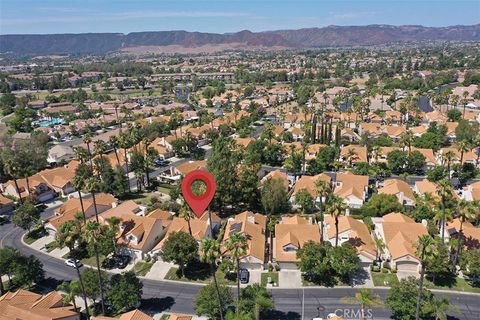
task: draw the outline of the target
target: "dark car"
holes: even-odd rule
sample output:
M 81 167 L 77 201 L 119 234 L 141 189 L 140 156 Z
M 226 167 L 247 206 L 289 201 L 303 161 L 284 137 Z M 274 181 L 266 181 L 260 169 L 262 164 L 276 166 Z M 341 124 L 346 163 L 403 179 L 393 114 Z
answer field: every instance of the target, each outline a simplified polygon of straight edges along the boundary
M 4 215 L 0 215 L 0 225 L 6 224 L 10 222 L 10 220 L 8 216 Z
M 113 269 L 115 266 L 115 258 L 113 257 L 108 257 L 110 258 L 106 258 L 102 263 L 102 268 L 107 269 Z
M 240 269 L 239 272 L 240 283 L 245 284 L 247 284 L 249 281 L 249 271 L 246 269 Z
M 131 259 L 130 256 L 126 255 L 115 256 L 115 266 L 119 269 L 123 269 L 127 266 Z

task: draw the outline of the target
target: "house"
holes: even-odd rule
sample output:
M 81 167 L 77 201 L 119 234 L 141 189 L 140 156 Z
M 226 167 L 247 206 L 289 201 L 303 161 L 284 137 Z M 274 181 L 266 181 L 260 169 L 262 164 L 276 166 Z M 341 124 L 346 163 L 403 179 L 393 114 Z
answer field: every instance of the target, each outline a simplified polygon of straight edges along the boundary
M 445 236 L 447 239 L 452 238 L 458 238 L 460 235 L 460 230 L 462 231 L 464 238 L 464 247 L 471 250 L 480 248 L 480 228 L 476 227 L 468 221 L 461 222 L 460 218 L 454 218 L 451 222 L 447 222 Z
M 17 319 L 34 320 L 80 320 L 80 314 L 74 310 L 74 306 L 64 303 L 63 298 L 59 293 L 53 291 L 45 295 L 39 294 L 25 290 L 21 289 L 14 292 L 8 292 L 0 297 L 0 319 L 5 320 Z
M 10 180 L 0 185 L 0 189 L 3 194 L 19 199 L 20 197 L 24 198 L 32 196 L 39 202 L 45 202 L 54 198 L 55 196 L 55 191 L 47 185 L 48 184 L 37 174 L 28 179 L 28 184 L 26 179 L 17 179 L 16 184 L 14 180 Z M 18 187 L 18 193 L 17 190 L 17 185 Z
M 15 203 L 10 199 L 0 194 L 0 214 L 7 214 L 13 212 L 13 211 L 15 207 Z
M 207 165 L 206 161 L 202 160 L 199 160 L 195 161 L 188 161 L 171 167 L 171 176 L 184 176 L 190 172 L 197 169 L 204 169 L 208 166 Z
M 246 150 L 255 140 L 256 139 L 249 137 L 245 137 L 247 138 L 235 138 L 234 140 L 237 145 L 240 149 Z
M 211 237 L 211 230 L 212 229 L 214 234 L 219 228 L 221 223 L 221 220 L 218 215 L 212 212 L 212 227 L 210 229 L 210 224 L 207 211 L 199 218 L 195 218 L 188 221 L 183 218 L 179 217 L 174 217 L 172 221 L 168 225 L 166 233 L 162 240 L 158 243 L 152 251 L 152 254 L 156 254 L 160 252 L 163 246 L 171 234 L 175 232 L 181 232 L 190 233 L 191 229 L 191 234 L 195 240 L 200 243 L 203 239 Z
M 337 173 L 333 188 L 335 194 L 344 199 L 344 200 L 350 208 L 360 208 L 365 201 L 368 193 L 368 176 L 359 175 L 355 175 L 349 171 L 344 173 Z
M 47 183 L 50 188 L 60 195 L 64 197 L 71 193 L 75 191 L 73 184 L 75 173 L 79 163 L 75 159 L 66 165 L 59 167 L 51 169 L 46 169 L 39 172 L 36 174 L 39 176 Z
M 262 185 L 271 179 L 277 179 L 281 181 L 282 183 L 287 189 L 288 191 L 289 186 L 289 182 L 288 177 L 286 172 L 281 171 L 277 169 L 278 170 L 275 170 L 271 171 L 262 178 L 260 182 Z
M 424 170 L 434 167 L 437 163 L 437 162 L 436 158 L 432 149 L 427 149 L 421 148 L 411 147 L 410 152 L 418 151 L 419 152 L 425 157 L 425 165 Z
M 74 159 L 75 157 L 75 153 L 72 147 L 65 145 L 60 145 L 56 144 L 58 145 L 53 146 L 48 152 L 47 162 L 51 164 L 65 162 L 67 162 Z
M 118 247 L 118 251 L 123 254 L 129 255 L 136 259 L 143 259 L 160 241 L 164 234 L 163 220 L 148 216 L 145 216 L 145 208 L 138 205 L 133 201 L 129 200 L 100 214 L 99 219 L 101 223 L 108 224 L 108 219 L 112 217 L 116 217 L 120 219 L 120 223 L 117 241 Z
M 385 248 L 382 255 L 384 260 L 390 267 L 395 268 L 399 271 L 417 273 L 420 271 L 420 260 L 416 255 L 418 239 L 422 236 L 428 234 L 426 223 L 418 223 L 406 215 L 399 213 L 391 213 L 379 218 L 372 218 L 375 225 L 375 236 L 383 241 Z
M 240 264 L 242 268 L 255 269 L 262 269 L 265 259 L 266 237 L 266 233 L 267 220 L 266 216 L 258 213 L 254 213 L 249 211 L 245 211 L 237 215 L 233 218 L 228 219 L 225 229 L 223 240 L 224 246 L 232 234 L 239 233 L 245 235 L 247 242 L 247 249 L 244 255 L 240 259 Z M 229 252 L 225 249 L 223 253 L 224 256 L 228 256 Z
M 275 226 L 275 236 L 273 254 L 274 259 L 281 269 L 297 269 L 297 251 L 304 246 L 307 242 L 311 241 L 316 243 L 320 243 L 320 230 L 318 225 L 312 224 L 304 218 L 299 216 L 292 217 L 283 217 L 280 223 Z
M 79 198 L 72 197 L 54 211 L 55 215 L 48 220 L 45 227 L 49 230 L 55 232 L 59 229 L 60 226 L 66 222 L 74 220 L 76 215 L 82 212 L 82 204 Z M 116 198 L 109 194 L 103 193 L 95 194 L 95 200 L 97 213 L 100 214 L 112 208 L 117 206 L 118 203 Z M 92 196 L 90 195 L 82 197 L 83 207 L 86 219 L 93 217 L 95 214 L 95 209 Z
M 329 187 L 331 184 L 331 178 L 327 175 L 323 173 L 313 176 L 303 176 L 299 178 L 293 187 L 290 198 L 290 203 L 295 203 L 295 197 L 297 193 L 304 189 L 307 190 L 315 201 L 319 201 L 317 193 L 317 186 L 316 188 L 317 181 L 324 181 Z
M 369 266 L 377 257 L 377 250 L 375 244 L 367 226 L 361 221 L 349 216 L 340 216 L 338 220 L 338 245 L 348 242 L 357 249 L 358 255 L 363 266 Z M 328 241 L 335 246 L 336 238 L 335 218 L 330 215 L 325 215 L 324 222 L 324 240 Z
M 348 145 L 341 148 L 340 153 L 340 161 L 341 161 L 348 164 L 349 166 L 353 165 L 357 163 L 368 162 L 368 157 L 367 148 L 365 147 L 352 145 Z
M 384 181 L 384 186 L 378 189 L 378 194 L 384 194 L 395 195 L 400 203 L 405 206 L 412 207 L 415 205 L 415 198 L 413 190 L 410 187 L 405 181 L 398 179 L 388 179 Z
M 303 141 L 303 140 L 305 136 L 305 132 L 301 129 L 297 127 L 293 126 L 288 129 L 288 133 L 289 132 L 292 134 L 294 142 L 295 141 Z
M 137 309 L 131 311 L 130 312 L 124 313 L 118 317 L 112 318 L 114 317 L 101 316 L 97 316 L 90 318 L 93 320 L 153 320 L 153 318 L 148 315 Z M 171 319 L 171 318 L 172 317 L 168 318 Z

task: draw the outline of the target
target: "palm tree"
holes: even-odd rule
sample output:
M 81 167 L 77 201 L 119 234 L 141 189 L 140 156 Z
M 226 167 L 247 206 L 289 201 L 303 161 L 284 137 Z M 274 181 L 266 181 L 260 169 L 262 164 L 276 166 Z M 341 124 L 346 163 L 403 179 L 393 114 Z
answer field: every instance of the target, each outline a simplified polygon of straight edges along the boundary
M 335 228 L 336 232 L 335 237 L 335 247 L 339 246 L 338 245 L 339 227 L 339 217 L 344 214 L 347 208 L 347 207 L 343 199 L 338 196 L 334 194 L 333 194 L 330 199 L 329 204 L 326 211 L 335 219 Z
M 94 250 L 98 275 L 99 284 L 101 300 L 101 304 L 102 314 L 105 314 L 104 293 L 104 289 L 102 276 L 101 271 L 99 255 L 98 246 L 103 230 L 101 225 L 99 224 L 97 219 L 97 221 L 88 221 L 86 225 L 84 235 L 85 241 L 89 244 L 93 246 Z
M 74 150 L 75 158 L 82 163 L 86 162 L 88 159 L 88 153 L 86 149 L 82 147 L 78 146 L 79 147 L 75 147 Z
M 111 136 L 109 139 L 109 145 L 113 148 L 117 162 L 117 165 L 120 166 L 120 161 L 118 153 L 119 141 L 118 137 L 116 136 Z
M 346 156 L 349 167 L 352 167 L 353 161 L 353 160 L 357 154 L 355 150 L 356 149 L 350 148 L 347 150 L 347 154 Z
M 91 150 L 90 144 L 92 143 L 92 135 L 91 133 L 87 133 L 84 138 L 83 140 L 87 147 L 88 158 L 89 160 L 90 165 L 92 168 L 93 169 L 92 155 Z
M 453 191 L 451 186 L 450 181 L 443 179 L 437 182 L 437 194 L 440 199 L 440 210 L 435 214 L 438 219 L 439 225 L 441 229 L 442 242 L 444 242 L 445 230 L 447 220 L 451 218 L 452 214 L 451 210 L 447 210 L 446 205 L 447 201 L 451 200 Z
M 462 141 L 457 142 L 456 147 L 455 145 L 456 149 L 460 152 L 460 165 L 462 165 L 463 164 L 464 154 L 465 153 L 471 150 L 470 144 L 467 142 L 462 140 Z
M 412 153 L 411 152 L 411 145 L 413 141 L 414 136 L 412 131 L 409 130 L 401 137 L 400 144 L 408 148 L 408 154 Z
M 99 222 L 98 215 L 98 211 L 96 201 L 96 194 L 99 190 L 100 189 L 100 185 L 99 181 L 97 177 L 92 176 L 88 178 L 87 178 L 85 182 L 85 190 L 91 194 L 94 210 L 96 220 L 97 224 Z
M 122 220 L 115 216 L 113 216 L 106 219 L 106 222 L 108 226 L 105 230 L 107 234 L 111 236 L 113 251 L 113 255 L 116 255 L 117 251 L 117 235 L 119 228 L 119 226 Z
M 269 215 L 268 218 L 268 222 L 267 227 L 269 234 L 270 239 L 269 258 L 270 262 L 274 261 L 273 260 L 273 240 L 275 232 L 275 227 L 278 222 L 279 222 L 279 218 L 278 217 L 273 215 Z
M 8 154 L 10 155 L 6 157 L 5 156 L 3 160 L 4 170 L 13 180 L 15 187 L 17 193 L 19 197 L 20 203 L 23 203 L 23 199 L 21 193 L 18 183 L 20 169 L 18 164 L 13 154 Z
M 119 147 L 123 149 L 124 151 L 124 159 L 126 168 L 125 172 L 126 178 L 128 181 L 129 165 L 127 150 L 131 147 L 131 139 L 128 133 L 128 132 L 123 131 L 119 136 Z M 130 183 L 128 183 L 129 192 L 131 192 L 131 190 Z
M 63 291 L 65 294 L 63 297 L 63 303 L 67 305 L 71 303 L 72 303 L 75 311 L 77 311 L 77 307 L 76 303 L 75 298 L 81 294 L 81 288 L 79 282 L 75 281 L 64 281 L 58 286 L 57 290 Z
M 419 238 L 417 246 L 417 255 L 420 259 L 421 263 L 421 267 L 419 287 L 417 296 L 416 311 L 416 315 L 414 319 L 419 320 L 420 314 L 420 309 L 423 287 L 425 274 L 426 264 L 427 260 L 432 256 L 433 252 L 433 248 L 434 242 L 433 238 L 429 235 L 424 235 Z
M 86 310 L 87 318 L 89 318 L 89 313 L 86 293 L 84 285 L 79 269 L 77 262 L 77 256 L 78 252 L 76 248 L 77 242 L 81 241 L 81 236 L 83 232 L 82 225 L 80 219 L 76 218 L 61 225 L 57 231 L 55 235 L 55 240 L 60 248 L 67 247 L 69 250 L 69 256 L 73 259 L 75 268 L 79 281 L 80 287 Z
M 460 263 L 462 246 L 464 240 L 463 225 L 466 221 L 475 219 L 479 214 L 478 202 L 472 202 L 461 200 L 458 205 L 457 216 L 460 220 L 460 224 L 459 237 L 457 242 L 457 246 L 455 254 L 453 263 L 453 267 Z
M 444 297 L 436 298 L 438 297 L 433 297 L 431 304 L 435 320 L 447 320 L 448 318 L 447 312 L 456 312 L 459 310 L 453 306 L 450 305 L 448 298 Z
M 325 198 L 325 203 L 327 203 L 328 202 L 331 191 L 330 186 L 324 181 L 319 179 L 315 182 L 316 194 L 319 200 L 319 212 L 316 216 L 316 222 L 321 224 L 320 225 L 320 242 L 323 243 L 324 234 L 324 212 L 323 214 L 324 209 L 323 202 Z
M 463 110 L 463 118 L 465 118 L 466 108 L 466 107 L 468 103 L 468 99 L 467 99 L 469 95 L 469 92 L 468 91 L 464 91 L 462 94 L 463 100 L 462 98 Z
M 216 264 L 221 254 L 220 251 L 220 243 L 216 239 L 210 238 L 206 238 L 202 240 L 201 247 L 201 261 L 210 265 L 210 269 L 211 273 L 213 279 L 218 301 L 221 320 L 223 320 L 223 307 L 219 290 L 218 283 L 216 276 Z
M 271 309 L 274 307 L 274 304 L 271 297 L 268 293 L 266 289 L 256 282 L 255 284 L 249 286 L 242 291 L 242 298 L 247 301 L 253 301 L 253 314 L 255 320 L 260 320 L 260 315 L 261 311 Z
M 195 217 L 193 213 L 188 204 L 184 201 L 182 206 L 180 208 L 179 213 L 179 217 L 185 219 L 183 220 L 187 221 L 188 226 L 190 235 L 193 236 L 191 227 L 191 223 L 190 221 Z
M 384 242 L 383 242 L 382 238 L 376 237 L 374 237 L 374 239 L 376 250 L 376 261 L 379 261 L 380 259 L 380 253 L 384 250 L 385 246 Z
M 247 237 L 242 233 L 237 232 L 230 235 L 225 244 L 226 249 L 235 261 L 236 262 L 237 284 L 237 315 L 239 312 L 240 290 L 240 258 L 246 254 L 248 249 L 248 244 Z
M 375 307 L 383 305 L 382 304 L 380 297 L 374 293 L 371 289 L 361 288 L 355 295 L 354 297 L 349 297 L 341 298 L 342 302 L 349 303 L 360 304 L 361 316 L 362 320 L 366 319 L 366 307 L 370 308 Z

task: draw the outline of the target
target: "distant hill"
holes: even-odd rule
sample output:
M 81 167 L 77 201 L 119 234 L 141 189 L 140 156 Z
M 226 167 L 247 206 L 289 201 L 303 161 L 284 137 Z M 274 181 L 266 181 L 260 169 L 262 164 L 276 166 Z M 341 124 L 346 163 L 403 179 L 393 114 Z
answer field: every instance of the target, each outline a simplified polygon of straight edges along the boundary
M 217 46 L 223 49 L 242 47 L 246 49 L 265 48 L 304 48 L 350 46 L 377 45 L 402 42 L 416 42 L 430 40 L 448 41 L 457 40 L 480 40 L 480 24 L 469 26 L 433 27 L 413 26 L 370 25 L 366 26 L 330 26 L 322 28 L 311 28 L 295 30 L 283 30 L 264 32 L 252 32 L 247 30 L 230 34 L 222 34 L 180 31 L 170 31 L 136 32 L 127 34 L 115 33 L 56 34 L 42 35 L 0 35 L 0 53 L 19 55 L 77 54 L 103 54 L 138 47 L 161 47 L 174 46 L 179 52 L 183 48 L 192 48 L 210 46 Z

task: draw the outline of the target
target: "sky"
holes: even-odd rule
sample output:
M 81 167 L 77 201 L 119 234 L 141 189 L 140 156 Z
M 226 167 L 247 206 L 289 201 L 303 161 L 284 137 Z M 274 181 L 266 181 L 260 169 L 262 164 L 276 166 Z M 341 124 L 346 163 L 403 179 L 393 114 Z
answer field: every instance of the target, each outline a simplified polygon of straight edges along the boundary
M 262 31 L 311 27 L 321 27 L 331 25 L 359 25 L 378 24 L 440 26 L 480 24 L 480 0 L 372 0 L 368 1 L 358 0 L 278 0 L 0 0 L 0 34 L 36 34 L 59 33 L 112 32 L 126 33 L 144 31 L 180 30 L 221 33 L 234 32 L 243 30 Z

